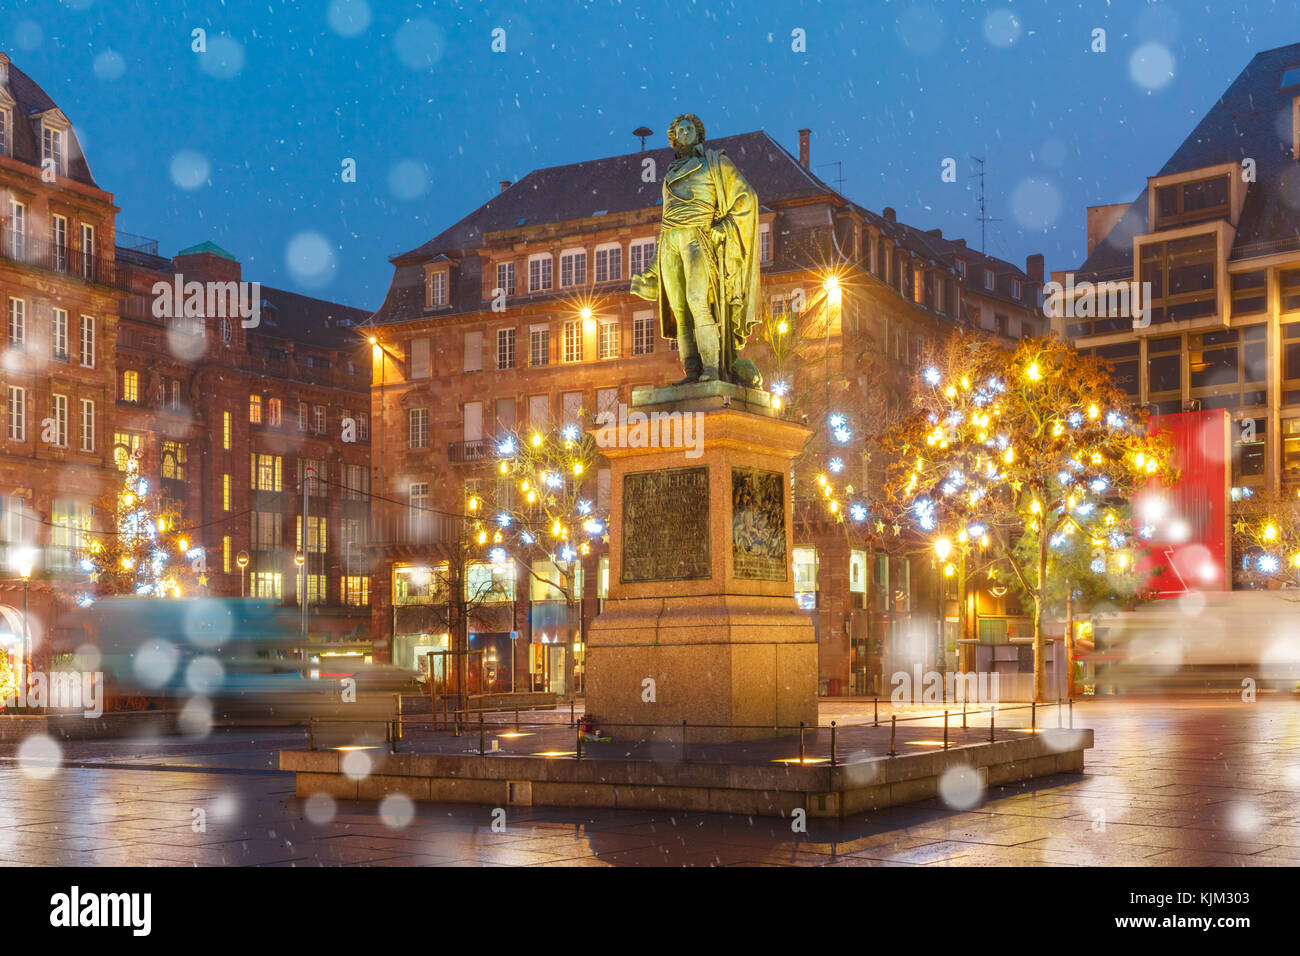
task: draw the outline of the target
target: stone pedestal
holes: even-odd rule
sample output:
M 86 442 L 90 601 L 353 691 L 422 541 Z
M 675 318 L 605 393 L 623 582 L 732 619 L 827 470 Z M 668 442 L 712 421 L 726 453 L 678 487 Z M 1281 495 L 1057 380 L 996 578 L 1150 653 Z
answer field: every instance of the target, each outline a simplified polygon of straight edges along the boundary
M 789 491 L 790 462 L 801 450 L 810 430 L 776 418 L 765 392 L 714 382 L 636 392 L 627 420 L 594 433 L 611 466 L 610 561 L 609 600 L 586 634 L 587 709 L 614 739 L 681 740 L 681 721 L 688 721 L 688 741 L 739 740 L 795 733 L 799 722 L 816 725 L 817 651 L 813 621 L 794 603 L 792 509 Z

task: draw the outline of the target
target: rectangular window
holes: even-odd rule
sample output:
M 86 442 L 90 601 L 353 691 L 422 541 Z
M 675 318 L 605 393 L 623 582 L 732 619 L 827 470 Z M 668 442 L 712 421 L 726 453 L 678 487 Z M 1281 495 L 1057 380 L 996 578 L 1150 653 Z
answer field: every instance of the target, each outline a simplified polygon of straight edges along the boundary
M 253 394 L 249 398 L 249 422 L 255 424 L 260 424 L 262 421 L 262 396 Z
M 811 547 L 796 547 L 793 551 L 794 587 L 796 599 L 800 607 L 809 609 L 817 607 L 818 575 L 818 561 L 816 549 Z
M 89 506 L 77 501 L 57 498 L 52 501 L 51 516 L 50 546 L 48 561 L 51 567 L 60 570 L 71 570 L 77 556 L 85 552 L 89 545 L 88 533 L 92 526 Z
M 633 355 L 653 354 L 655 341 L 655 332 L 654 328 L 655 316 L 653 312 L 640 312 L 633 315 Z
M 550 416 L 548 395 L 534 395 L 529 397 L 529 425 L 535 429 L 545 429 L 549 424 Z
M 344 605 L 353 606 L 369 606 L 369 578 L 365 576 L 344 576 L 341 581 L 341 600 Z
M 81 273 L 83 278 L 93 278 L 96 273 L 95 266 L 96 232 L 94 225 L 82 223 L 81 228 L 81 247 L 80 251 Z
M 308 553 L 318 554 L 325 553 L 327 545 L 327 518 L 309 515 L 307 519 Z M 299 517 L 295 519 L 297 549 L 302 552 L 302 519 Z
M 11 137 L 10 130 L 11 112 L 7 109 L 0 109 L 0 155 L 9 155 L 11 151 L 10 147 Z
M 618 280 L 622 278 L 621 262 L 622 246 L 615 245 L 606 247 L 597 247 L 595 254 L 595 281 L 599 283 Z
M 1280 273 L 1279 280 L 1279 288 L 1280 308 L 1282 312 L 1291 312 L 1300 310 L 1300 270 L 1285 270 Z
M 1188 237 L 1171 241 L 1145 244 L 1140 250 L 1140 280 L 1151 283 L 1151 301 L 1148 306 L 1152 324 L 1193 319 L 1214 315 L 1217 310 L 1216 281 L 1217 248 L 1215 236 L 1211 234 Z
M 587 256 L 585 250 L 566 252 L 562 254 L 560 263 L 561 287 L 581 286 L 586 284 L 586 270 Z
M 308 404 L 304 402 L 300 402 L 298 408 L 298 431 L 307 431 L 309 427 L 309 408 Z
M 12 197 L 9 204 L 10 217 L 9 226 L 9 246 L 11 257 L 19 261 L 26 261 L 26 206 Z
M 549 364 L 549 354 L 550 350 L 549 341 L 549 326 L 535 326 L 530 331 L 530 366 L 535 367 L 545 366 Z
M 502 370 L 515 368 L 516 358 L 516 330 L 512 328 L 497 330 L 497 369 Z
M 325 406 L 319 405 L 313 406 L 314 418 L 314 433 L 318 435 L 324 435 L 327 429 L 327 410 Z
M 634 275 L 641 274 L 656 263 L 657 239 L 644 239 L 635 241 L 629 244 L 629 274 Z
M 51 265 L 57 271 L 63 272 L 67 271 L 69 262 L 68 229 L 68 221 L 65 216 L 54 214 L 51 221 Z
M 122 376 L 122 401 L 132 403 L 138 403 L 139 399 L 139 379 L 138 372 L 131 370 L 125 370 Z
M 119 431 L 114 433 L 113 442 L 113 451 L 116 468 L 120 471 L 125 471 L 129 457 L 141 451 L 143 444 L 143 436 L 137 433 Z
M 428 448 L 428 436 L 429 413 L 427 408 L 408 409 L 408 448 Z
M 223 573 L 227 574 L 231 574 L 232 560 L 232 540 L 230 536 L 223 536 L 222 541 L 222 551 Z
M 250 529 L 251 547 L 257 551 L 267 551 L 281 547 L 281 515 L 277 512 L 252 511 L 250 515 Z
M 550 254 L 545 254 L 529 258 L 529 293 L 535 293 L 552 289 L 552 258 Z
M 259 453 L 254 453 L 250 455 L 252 463 L 252 484 L 254 489 L 260 491 L 271 491 L 278 492 L 282 490 L 282 457 Z
M 84 452 L 93 452 L 95 448 L 95 404 L 93 400 L 81 399 L 80 404 L 81 413 L 80 424 L 80 449 Z
M 223 413 L 223 449 L 229 451 L 232 447 L 232 440 L 233 418 L 232 414 L 228 411 Z
M 301 493 L 303 480 L 307 481 L 308 495 L 315 497 L 328 497 L 328 464 L 325 460 L 300 458 L 298 462 L 298 489 Z
M 568 363 L 581 362 L 583 358 L 583 328 L 581 319 L 564 322 L 563 329 L 563 362 Z
M 282 422 L 282 402 L 280 398 L 273 397 L 268 399 L 268 425 L 279 427 Z
M 358 434 L 359 440 L 365 441 L 369 441 L 369 425 L 370 417 L 368 413 L 363 412 L 358 415 Z
M 989 268 L 984 268 L 984 286 L 986 290 L 992 291 L 996 290 L 996 274 L 994 270 Z
M 430 344 L 427 338 L 411 339 L 410 357 L 410 374 L 412 379 L 421 379 L 428 378 L 430 374 Z
M 283 600 L 283 575 L 278 572 L 252 572 L 250 576 L 250 586 L 251 596 L 255 598 L 274 600 Z
M 19 298 L 9 297 L 9 347 L 21 349 L 25 347 L 26 337 L 26 301 Z
M 344 497 L 349 500 L 365 500 L 369 495 L 369 469 L 364 465 L 352 465 L 344 465 L 342 475 L 345 488 Z
M 68 345 L 68 315 L 67 311 L 56 307 L 52 309 L 52 319 L 51 334 L 52 354 L 54 359 L 67 362 L 69 358 Z
M 471 372 L 482 371 L 483 365 L 483 334 L 481 330 L 474 330 L 464 332 L 464 372 Z
M 447 286 L 448 273 L 441 270 L 430 273 L 428 283 L 428 307 L 433 308 L 439 308 L 448 305 Z
M 68 395 L 52 394 L 51 412 L 55 427 L 55 439 L 54 444 L 59 447 L 68 447 Z
M 1197 223 L 1226 217 L 1229 211 L 1229 197 L 1230 193 L 1228 176 L 1223 176 L 1160 187 L 1156 192 L 1156 230 Z
M 513 262 L 497 263 L 497 280 L 496 289 L 501 291 L 507 296 L 513 296 L 515 293 L 515 268 Z
M 768 263 L 772 261 L 771 227 L 767 224 L 760 226 L 760 263 Z
M 96 364 L 96 330 L 94 317 L 83 314 L 80 318 L 80 361 L 82 366 L 88 368 L 94 368 Z
M 620 330 L 618 321 L 610 321 L 599 324 L 599 331 L 598 354 L 599 359 L 617 359 L 620 355 Z
M 224 473 L 222 480 L 222 488 L 223 510 L 228 512 L 232 510 L 232 476 L 228 473 Z
M 26 419 L 25 415 L 26 403 L 26 389 L 18 386 L 8 386 L 8 436 L 10 441 L 26 442 Z
M 1232 483 L 1233 487 L 1248 486 L 1257 487 L 1263 484 L 1267 471 L 1267 418 L 1244 418 L 1233 423 L 1232 472 Z
M 42 141 L 42 168 L 47 169 L 52 169 L 56 175 L 67 176 L 64 130 L 44 125 Z

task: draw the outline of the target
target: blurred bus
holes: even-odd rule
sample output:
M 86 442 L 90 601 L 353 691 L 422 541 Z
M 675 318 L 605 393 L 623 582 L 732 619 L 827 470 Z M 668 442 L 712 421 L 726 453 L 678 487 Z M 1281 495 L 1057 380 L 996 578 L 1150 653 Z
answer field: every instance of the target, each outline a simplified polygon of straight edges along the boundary
M 362 719 L 387 719 L 396 709 L 394 694 L 416 691 L 415 672 L 365 662 L 361 655 L 330 656 L 325 667 L 319 662 L 324 645 L 307 643 L 299 631 L 298 614 L 269 601 L 227 598 L 169 599 L 119 597 L 102 599 L 76 613 L 90 646 L 80 657 L 78 668 L 103 671 L 107 697 L 143 699 L 150 706 L 165 706 L 162 702 L 203 698 L 212 704 L 214 718 L 300 720 L 313 716 L 347 716 Z
M 1192 592 L 1177 598 L 1154 601 L 1131 611 L 1104 615 L 1095 622 L 1095 649 L 1080 659 L 1093 666 L 1097 694 L 1113 694 L 1178 691 L 1189 692 L 1241 691 L 1248 687 L 1295 693 L 1300 685 L 1300 591 L 1273 590 L 1221 592 Z

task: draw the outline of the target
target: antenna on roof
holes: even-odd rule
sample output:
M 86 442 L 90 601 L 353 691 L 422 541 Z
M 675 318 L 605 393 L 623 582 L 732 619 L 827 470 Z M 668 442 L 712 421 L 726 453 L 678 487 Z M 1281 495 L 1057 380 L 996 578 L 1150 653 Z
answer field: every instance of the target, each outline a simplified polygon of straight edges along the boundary
M 641 125 L 631 134 L 640 138 L 641 144 L 641 152 L 645 152 L 645 144 L 646 138 L 653 135 L 653 130 Z
M 985 241 L 986 223 L 1002 221 L 1001 219 L 988 216 L 986 207 L 984 157 L 970 157 L 978 166 L 978 172 L 972 175 L 979 178 L 979 193 L 977 201 L 979 212 L 977 219 L 981 227 L 981 253 L 985 253 Z
M 825 168 L 834 165 L 837 169 L 837 179 L 833 181 L 837 182 L 837 192 L 843 195 L 843 187 L 844 179 L 842 173 L 842 160 L 819 165 L 814 168 Z

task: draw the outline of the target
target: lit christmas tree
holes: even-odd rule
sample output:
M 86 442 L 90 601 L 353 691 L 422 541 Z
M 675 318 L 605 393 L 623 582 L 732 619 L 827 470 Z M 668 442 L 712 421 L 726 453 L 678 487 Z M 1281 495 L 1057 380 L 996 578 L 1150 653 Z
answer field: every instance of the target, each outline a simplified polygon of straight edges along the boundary
M 82 561 L 82 568 L 90 574 L 98 596 L 130 595 L 160 597 L 181 597 L 195 586 L 207 584 L 202 565 L 203 550 L 194 546 L 180 526 L 179 516 L 172 510 L 164 508 L 161 499 L 141 472 L 139 452 L 125 454 L 125 473 L 122 488 L 104 502 L 105 510 L 112 515 L 114 531 L 101 536 L 90 545 L 90 554 Z

